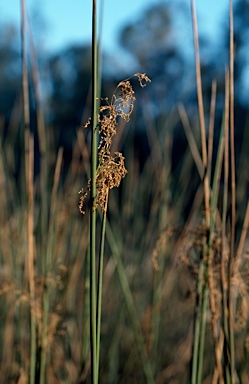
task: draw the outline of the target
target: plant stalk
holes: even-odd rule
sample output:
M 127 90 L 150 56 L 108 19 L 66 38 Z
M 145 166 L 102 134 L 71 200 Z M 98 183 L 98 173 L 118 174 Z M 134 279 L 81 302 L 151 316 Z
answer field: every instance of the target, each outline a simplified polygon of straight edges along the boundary
M 96 325 L 96 272 L 96 210 L 94 206 L 94 202 L 96 197 L 96 180 L 97 158 L 97 139 L 98 135 L 97 128 L 97 96 L 98 74 L 97 49 L 97 1 L 93 0 L 92 5 L 92 128 L 91 151 L 91 201 L 90 224 L 90 322 L 91 366 L 91 380 L 92 384 L 97 384 L 98 380 L 97 344 Z
M 28 247 L 28 273 L 30 297 L 30 324 L 31 328 L 30 345 L 30 384 L 35 384 L 36 353 L 36 321 L 34 309 L 35 297 L 35 281 L 34 258 L 34 217 L 33 219 L 34 201 L 33 174 L 34 170 L 34 140 L 30 130 L 30 116 L 29 101 L 28 80 L 28 76 L 26 54 L 26 41 L 25 32 L 26 19 L 25 0 L 21 0 L 21 26 L 22 48 L 22 81 L 23 103 L 25 138 L 24 137 L 25 147 L 25 165 L 27 188 L 27 200 L 28 212 L 27 225 Z
M 107 209 L 108 201 L 109 189 L 106 197 L 106 201 L 105 210 L 103 214 L 102 227 L 101 233 L 100 254 L 99 258 L 98 277 L 97 298 L 97 346 L 96 350 L 97 356 L 97 366 L 99 369 L 100 348 L 101 319 L 102 297 L 102 291 L 103 271 L 104 249 L 105 243 L 106 223 L 107 213 Z

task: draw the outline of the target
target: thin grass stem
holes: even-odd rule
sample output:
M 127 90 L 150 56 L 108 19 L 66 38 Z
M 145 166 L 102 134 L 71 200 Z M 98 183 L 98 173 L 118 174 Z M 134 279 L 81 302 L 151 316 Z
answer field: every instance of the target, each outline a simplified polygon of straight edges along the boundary
M 28 272 L 30 296 L 30 323 L 31 327 L 30 346 L 30 383 L 35 384 L 36 356 L 36 320 L 34 308 L 35 302 L 35 281 L 34 258 L 34 192 L 33 183 L 34 161 L 34 139 L 30 132 L 30 113 L 29 102 L 28 79 L 28 75 L 26 55 L 26 13 L 25 0 L 21 0 L 21 28 L 22 50 L 22 82 L 23 102 L 24 124 L 24 131 L 25 139 L 24 137 L 25 149 L 25 163 L 27 195 L 27 205 L 28 209 L 27 226 L 28 248 Z
M 206 225 L 208 231 L 209 229 L 210 223 L 209 196 L 210 192 L 209 191 L 209 184 L 207 170 L 207 152 L 206 135 L 205 122 L 203 101 L 202 90 L 201 71 L 199 51 L 198 32 L 195 4 L 194 0 L 191 0 L 192 18 L 193 22 L 194 36 L 195 54 L 196 72 L 197 90 L 198 104 L 200 127 L 201 138 L 202 152 L 202 159 L 204 170 L 203 182 L 204 190 L 204 201 L 205 211 Z
M 222 308 L 224 336 L 225 347 L 224 350 L 224 359 L 226 375 L 226 379 L 229 384 L 231 380 L 230 373 L 228 368 L 229 362 L 228 353 L 229 339 L 228 328 L 228 294 L 227 290 L 228 288 L 226 262 L 226 248 L 227 244 L 226 231 L 227 211 L 228 203 L 228 188 L 229 166 L 229 100 L 229 72 L 226 68 L 225 81 L 225 100 L 224 123 L 224 172 L 223 195 L 222 220 L 222 238 L 221 265 L 221 278 L 222 300 Z
M 47 146 L 47 142 L 45 126 L 44 117 L 42 109 L 42 100 L 40 83 L 40 79 L 38 67 L 38 63 L 33 35 L 32 31 L 32 27 L 30 19 L 28 12 L 27 13 L 28 34 L 28 38 L 30 49 L 30 56 L 31 72 L 33 81 L 34 89 L 34 93 L 36 105 L 36 114 L 37 128 L 39 147 L 39 164 L 40 168 L 39 177 L 39 190 L 41 202 L 40 217 L 40 224 L 41 250 L 41 254 L 45 256 L 40 258 L 37 260 L 37 264 L 38 272 L 40 267 L 40 273 L 44 275 L 46 268 L 45 264 L 46 256 L 45 258 L 47 244 L 46 242 L 47 238 L 48 218 L 48 208 L 49 204 L 48 195 L 48 169 Z
M 48 340 L 47 333 L 49 312 L 50 308 L 50 299 L 51 290 L 50 283 L 48 280 L 48 275 L 52 268 L 52 257 L 54 237 L 54 226 L 56 211 L 56 200 L 61 169 L 63 154 L 62 148 L 60 148 L 58 154 L 55 168 L 53 185 L 52 190 L 51 196 L 50 211 L 50 219 L 49 224 L 47 244 L 46 261 L 45 260 L 46 271 L 44 284 L 43 307 L 42 330 L 42 341 L 40 365 L 40 384 L 44 384 L 46 381 L 46 366 L 47 362 Z
M 179 104 L 178 107 L 179 114 L 181 119 L 182 123 L 188 142 L 189 146 L 199 174 L 202 179 L 204 175 L 204 173 L 203 162 L 196 142 L 190 124 L 186 111 L 183 105 Z
M 198 365 L 199 345 L 200 339 L 201 317 L 201 309 L 203 305 L 203 297 L 202 299 L 203 287 L 204 265 L 203 261 L 201 261 L 199 267 L 198 275 L 197 290 L 197 294 L 195 310 L 194 336 L 193 346 L 192 357 L 191 381 L 191 384 L 197 384 Z
M 209 292 L 212 287 L 212 257 L 213 236 L 215 228 L 215 218 L 217 207 L 218 195 L 219 193 L 220 179 L 224 147 L 224 130 L 222 125 L 220 136 L 217 156 L 215 166 L 210 206 L 210 226 L 209 233 L 207 233 L 207 242 L 204 246 L 204 259 L 205 271 L 204 282 L 205 280 L 203 298 L 202 316 L 201 323 L 200 340 L 199 353 L 198 368 L 197 383 L 201 383 L 202 377 L 202 370 L 204 350 L 204 344 L 206 321 L 206 317 L 208 297 L 208 292 L 211 296 L 214 292 Z M 211 301 L 212 304 L 212 298 Z
M 33 135 L 26 131 L 27 138 L 26 139 L 29 143 L 28 153 L 26 153 L 26 159 L 28 171 L 27 180 L 28 202 L 28 220 L 27 224 L 28 240 L 28 255 L 29 285 L 30 295 L 31 317 L 31 332 L 30 371 L 30 383 L 35 383 L 36 359 L 36 324 L 35 301 L 35 278 L 34 255 L 35 244 L 34 239 L 34 188 L 33 184 L 34 172 L 34 140 Z
M 97 139 L 98 135 L 97 126 L 97 96 L 98 78 L 97 35 L 97 0 L 93 0 L 92 5 L 92 128 L 91 151 L 91 201 L 90 224 L 90 307 L 90 315 L 91 361 L 91 374 L 92 384 L 97 384 L 98 380 L 97 352 L 96 317 L 97 313 L 96 304 L 96 210 L 94 204 L 96 196 L 96 180 L 97 158 Z
M 89 239 L 90 233 L 88 230 L 88 245 L 85 260 L 85 277 L 84 281 L 85 297 L 84 303 L 83 322 L 83 336 L 82 355 L 82 365 L 85 366 L 87 360 L 89 355 L 89 329 L 90 307 L 90 243 Z
M 210 231 L 210 189 L 207 168 L 207 160 L 208 162 L 205 123 L 202 90 L 201 71 L 199 51 L 198 32 L 195 4 L 194 0 L 191 0 L 192 20 L 194 36 L 195 56 L 196 70 L 197 92 L 201 139 L 202 151 L 202 160 L 204 171 L 203 178 L 204 198 L 205 222 L 206 232 L 208 236 L 211 236 Z M 201 317 L 199 327 L 200 327 L 199 340 L 194 340 L 194 345 L 198 345 L 198 352 L 196 351 L 195 359 L 197 359 L 197 364 L 196 383 L 201 383 L 202 377 L 202 372 L 204 348 L 207 303 L 208 299 L 208 284 L 207 280 L 208 276 L 208 258 L 210 253 L 209 250 L 208 243 L 203 244 L 203 250 L 202 259 L 199 263 L 204 263 L 203 282 L 203 300 L 201 303 Z
M 112 254 L 116 265 L 120 283 L 125 300 L 128 312 L 131 322 L 137 346 L 140 356 L 147 384 L 153 384 L 154 382 L 153 373 L 151 365 L 146 351 L 141 329 L 139 321 L 137 316 L 137 312 L 135 306 L 128 281 L 126 275 L 123 263 L 118 250 L 116 244 L 112 230 L 108 221 L 107 220 L 106 227 L 106 232 L 109 244 L 112 250 Z
M 246 211 L 245 215 L 242 229 L 239 243 L 236 254 L 236 258 L 235 261 L 236 265 L 238 264 L 240 259 L 241 259 L 243 251 L 245 244 L 247 234 L 248 230 L 249 222 L 249 200 L 247 203 Z
M 235 380 L 235 355 L 233 314 L 232 301 L 232 279 L 234 259 L 235 237 L 236 213 L 236 193 L 235 170 L 235 154 L 234 131 L 234 37 L 233 14 L 233 4 L 232 0 L 230 0 L 230 152 L 231 174 L 231 226 L 230 249 L 229 265 L 228 292 L 228 307 L 229 329 L 230 357 L 231 378 L 233 383 Z
M 100 345 L 101 323 L 101 318 L 102 300 L 102 296 L 103 274 L 103 268 L 104 254 L 105 240 L 106 226 L 107 210 L 109 191 L 109 189 L 108 189 L 105 208 L 103 215 L 102 224 L 101 236 L 100 249 L 99 263 L 98 272 L 98 276 L 97 297 L 97 345 L 96 349 L 97 359 L 97 367 L 99 367 L 100 351 Z
M 215 114 L 216 99 L 217 87 L 217 82 L 213 80 L 212 85 L 211 101 L 210 108 L 209 128 L 208 143 L 208 154 L 207 167 L 208 179 L 211 180 L 212 159 L 213 153 L 213 146 L 214 134 Z
M 220 135 L 217 155 L 215 165 L 214 175 L 212 187 L 211 204 L 210 230 L 208 246 L 208 255 L 207 274 L 209 294 L 209 299 L 211 312 L 212 316 L 211 320 L 213 336 L 214 344 L 215 359 L 216 369 L 217 370 L 220 384 L 224 383 L 221 361 L 221 350 L 219 347 L 219 338 L 218 329 L 215 322 L 216 316 L 215 292 L 214 284 L 213 257 L 214 257 L 213 240 L 215 228 L 217 209 L 218 196 L 219 196 L 220 181 L 222 166 L 224 150 L 224 124 L 222 124 L 221 129 Z
M 199 348 L 198 353 L 198 360 L 197 371 L 196 384 L 201 384 L 202 382 L 202 371 L 203 367 L 204 347 L 205 340 L 206 320 L 207 307 L 208 299 L 208 288 L 206 280 L 205 283 L 203 290 L 203 300 L 201 304 L 201 309 L 200 330 Z M 204 255 L 207 254 L 207 249 L 206 251 L 207 244 L 204 244 Z M 204 263 L 204 279 L 205 277 L 205 272 L 206 266 Z

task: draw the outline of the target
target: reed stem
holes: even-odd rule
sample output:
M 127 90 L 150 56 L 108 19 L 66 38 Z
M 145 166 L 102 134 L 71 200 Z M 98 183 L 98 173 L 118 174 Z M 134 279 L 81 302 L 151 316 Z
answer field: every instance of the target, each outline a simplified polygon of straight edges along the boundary
M 36 320 L 34 308 L 35 300 L 35 281 L 34 258 L 34 202 L 33 174 L 34 170 L 34 141 L 33 136 L 30 131 L 30 116 L 29 101 L 28 80 L 28 76 L 26 54 L 26 15 L 25 0 L 21 0 L 21 26 L 22 48 L 22 81 L 23 103 L 25 138 L 24 137 L 25 149 L 25 164 L 27 191 L 27 205 L 28 209 L 27 226 L 28 248 L 28 273 L 30 297 L 30 325 L 31 329 L 30 346 L 30 383 L 35 384 L 36 356 Z
M 91 363 L 91 378 L 92 384 L 97 384 L 98 380 L 97 342 L 96 323 L 97 314 L 96 289 L 96 210 L 94 204 L 96 196 L 96 180 L 97 158 L 97 139 L 98 135 L 97 126 L 97 97 L 98 75 L 97 40 L 97 1 L 93 0 L 92 5 L 92 128 L 91 151 L 91 202 L 90 225 L 90 307 L 90 315 Z
M 101 320 L 102 298 L 102 293 L 103 271 L 104 250 L 105 242 L 106 224 L 107 214 L 107 210 L 108 200 L 109 190 L 106 197 L 106 202 L 105 209 L 103 214 L 102 227 L 101 233 L 100 254 L 99 258 L 98 277 L 97 298 L 97 346 L 96 350 L 97 356 L 97 367 L 99 367 L 100 351 L 100 342 L 101 324 Z
M 235 380 L 235 353 L 233 321 L 232 291 L 232 283 L 231 285 L 233 271 L 235 247 L 235 235 L 236 213 L 236 193 L 235 170 L 235 154 L 234 131 L 234 44 L 233 9 L 232 0 L 230 0 L 230 149 L 231 181 L 231 228 L 230 247 L 229 268 L 228 272 L 229 276 L 228 281 L 228 309 L 229 331 L 229 339 L 230 359 L 231 379 L 233 383 Z

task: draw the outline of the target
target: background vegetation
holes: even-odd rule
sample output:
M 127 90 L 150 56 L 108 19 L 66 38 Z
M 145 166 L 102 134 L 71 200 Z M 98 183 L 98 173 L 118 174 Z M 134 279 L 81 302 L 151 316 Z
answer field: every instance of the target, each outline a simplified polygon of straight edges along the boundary
M 136 100 L 130 122 L 126 125 L 118 119 L 117 133 L 113 141 L 113 151 L 123 151 L 128 173 L 119 188 L 110 192 L 107 215 L 105 252 L 103 272 L 101 341 L 99 381 L 105 383 L 249 383 L 248 284 L 248 244 L 247 233 L 249 216 L 248 201 L 248 60 L 247 49 L 249 0 L 236 0 L 233 12 L 235 56 L 231 44 L 229 18 L 229 1 L 224 19 L 224 33 L 214 47 L 200 35 L 200 66 L 198 66 L 198 47 L 193 42 L 193 31 L 196 25 L 190 9 L 168 2 L 152 7 L 121 31 L 120 43 L 131 55 L 135 70 L 146 74 L 153 80 L 144 90 L 131 78 Z M 0 44 L 0 260 L 1 265 L 0 294 L 0 383 L 88 383 L 91 379 L 90 349 L 89 260 L 88 243 L 89 209 L 86 203 L 86 214 L 82 216 L 78 208 L 80 189 L 86 186 L 90 175 L 91 154 L 90 131 L 81 129 L 91 115 L 91 93 L 92 65 L 91 46 L 71 46 L 50 57 L 40 57 L 32 38 L 32 25 L 28 22 L 23 1 L 22 36 L 10 25 L 1 25 Z M 102 59 L 102 96 L 111 99 L 118 83 L 134 73 L 120 73 L 113 58 L 103 52 Z M 186 40 L 177 32 L 178 20 L 186 26 Z M 101 210 L 97 210 L 97 239 L 101 232 Z

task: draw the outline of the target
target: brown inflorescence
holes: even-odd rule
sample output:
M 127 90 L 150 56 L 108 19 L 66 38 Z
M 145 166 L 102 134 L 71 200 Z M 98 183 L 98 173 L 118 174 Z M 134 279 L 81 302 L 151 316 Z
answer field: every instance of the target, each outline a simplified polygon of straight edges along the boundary
M 94 208 L 100 206 L 103 211 L 105 211 L 109 190 L 115 187 L 119 187 L 121 181 L 125 176 L 127 172 L 124 161 L 125 159 L 121 152 L 117 152 L 111 153 L 111 148 L 113 137 L 116 133 L 118 117 L 120 117 L 126 122 L 130 121 L 130 116 L 133 110 L 135 100 L 134 91 L 129 78 L 119 83 L 113 95 L 110 104 L 108 98 L 101 99 L 107 103 L 99 108 L 98 123 L 100 138 L 100 142 L 98 148 L 98 166 L 96 172 L 96 196 L 93 204 Z M 91 180 L 89 180 L 86 189 L 82 188 L 79 192 L 81 195 L 79 203 L 79 211 L 84 214 L 84 203 L 89 191 L 91 190 Z M 144 87 L 150 80 L 146 74 L 136 73 L 133 77 L 137 77 L 141 87 Z M 90 124 L 90 118 L 84 126 L 86 129 Z

